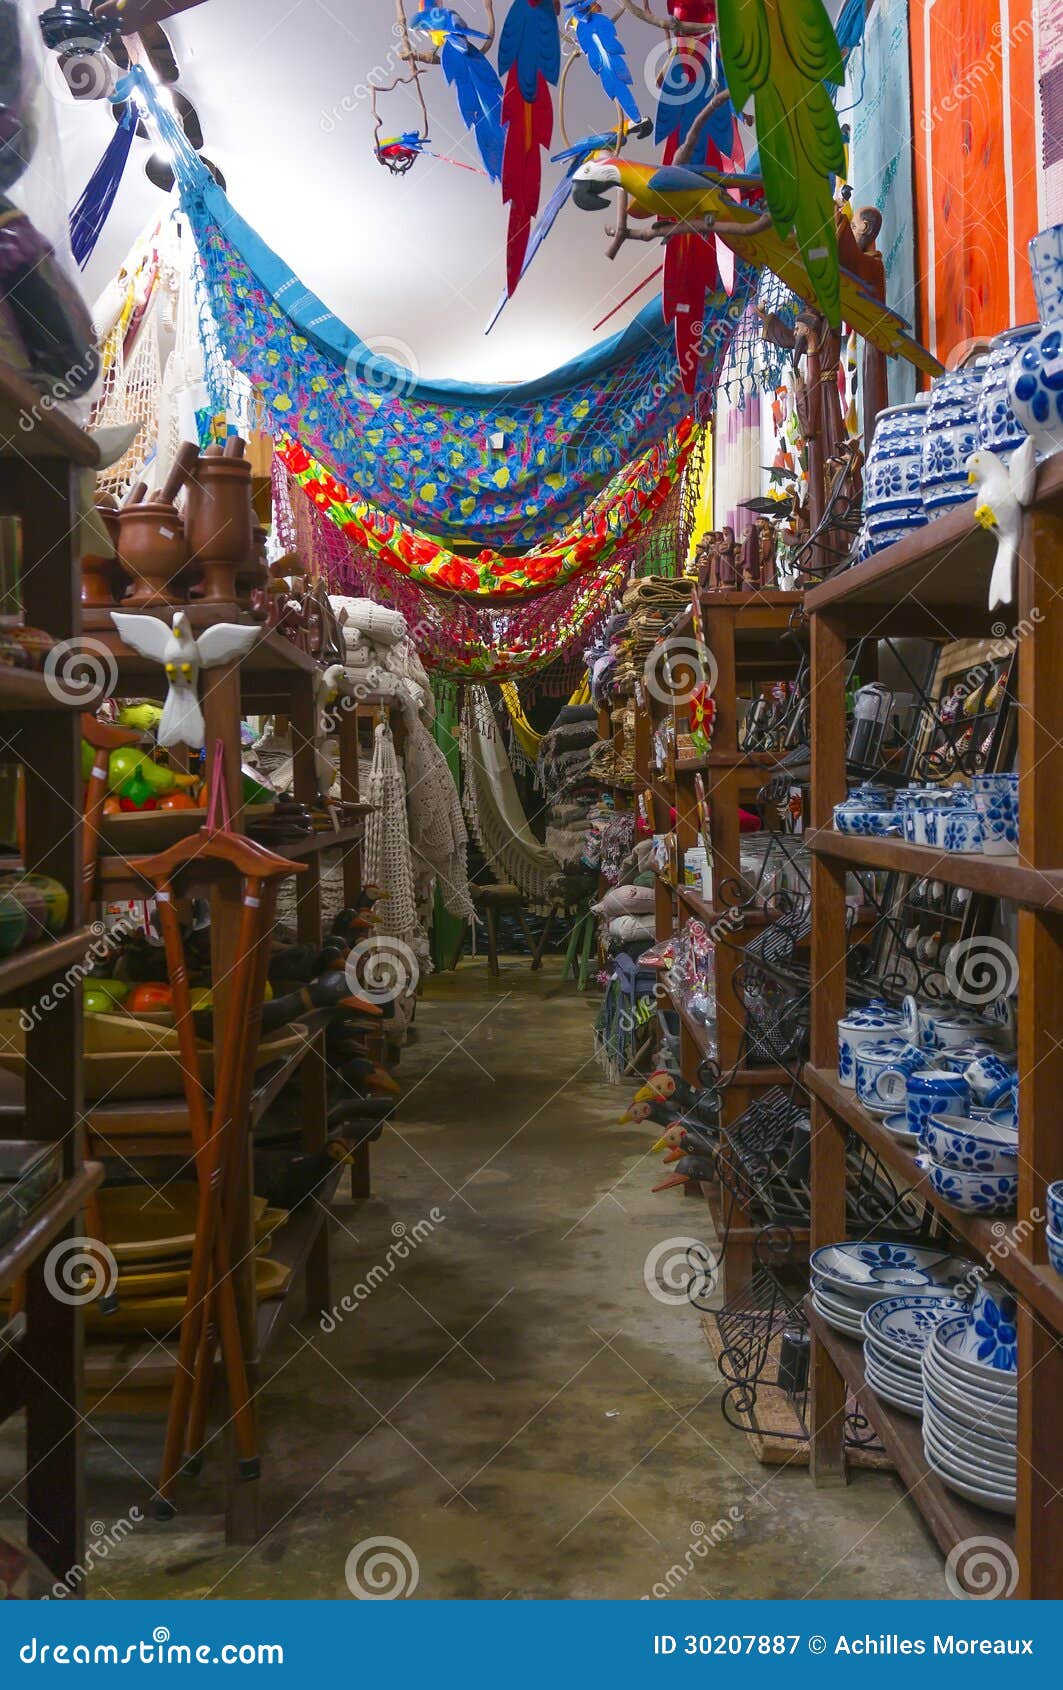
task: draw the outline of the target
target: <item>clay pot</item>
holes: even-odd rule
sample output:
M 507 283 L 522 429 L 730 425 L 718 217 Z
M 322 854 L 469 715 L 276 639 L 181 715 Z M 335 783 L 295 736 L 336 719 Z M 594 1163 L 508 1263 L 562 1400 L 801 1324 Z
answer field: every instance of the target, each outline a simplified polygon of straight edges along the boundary
M 119 527 L 118 546 L 120 561 L 133 580 L 133 590 L 124 601 L 126 606 L 144 607 L 175 604 L 181 602 L 169 588 L 186 565 L 187 551 L 184 527 L 176 507 L 170 504 L 152 502 L 123 507 L 117 514 Z
M 185 518 L 190 560 L 199 564 L 203 572 L 203 598 L 205 602 L 236 602 L 236 573 L 240 566 L 250 567 L 253 554 L 250 464 L 245 459 L 203 455 L 188 487 Z
M 116 602 L 117 580 L 121 573 L 117 556 L 109 557 L 98 554 L 84 554 L 81 560 L 81 602 L 83 606 L 113 606 Z M 95 508 L 117 553 L 119 529 L 118 511 L 113 496 L 104 493 L 95 502 Z

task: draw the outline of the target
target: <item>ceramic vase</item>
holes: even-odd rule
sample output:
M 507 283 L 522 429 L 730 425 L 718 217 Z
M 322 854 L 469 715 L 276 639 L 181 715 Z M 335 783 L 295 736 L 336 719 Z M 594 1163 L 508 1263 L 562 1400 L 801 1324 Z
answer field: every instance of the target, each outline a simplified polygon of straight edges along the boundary
M 978 404 L 978 445 L 1006 460 L 1026 436 L 1026 432 L 1013 410 L 1008 389 L 1009 371 L 1017 352 L 1038 333 L 1039 324 L 1033 323 L 1006 330 L 992 339 L 980 388 Z
M 215 603 L 234 603 L 237 595 L 236 579 L 239 568 L 252 568 L 253 549 L 250 463 L 245 459 L 205 455 L 201 459 L 188 488 L 185 518 L 190 562 L 198 563 L 203 573 L 203 599 Z
M 925 395 L 913 403 L 886 409 L 879 414 L 864 473 L 864 516 L 868 537 L 867 556 L 880 551 L 926 523 L 927 515 L 923 505 L 921 481 L 923 433 L 927 415 L 928 401 Z
M 120 561 L 125 572 L 132 578 L 133 588 L 123 603 L 128 607 L 143 608 L 170 605 L 180 602 L 172 590 L 173 584 L 185 566 L 187 558 L 184 527 L 175 506 L 161 503 L 142 503 L 124 507 L 118 513 L 119 528 L 118 547 Z
M 1063 225 L 1056 225 L 1035 235 L 1029 245 L 1030 265 L 1042 328 L 1016 354 L 1009 369 L 1008 392 L 1016 417 L 1035 442 L 1039 455 L 1048 455 L 1063 448 Z
M 920 463 L 924 510 L 928 517 L 941 516 L 967 503 L 972 495 L 966 467 L 967 460 L 978 444 L 978 398 L 987 361 L 981 358 L 959 370 L 951 370 L 934 383 L 927 408 Z

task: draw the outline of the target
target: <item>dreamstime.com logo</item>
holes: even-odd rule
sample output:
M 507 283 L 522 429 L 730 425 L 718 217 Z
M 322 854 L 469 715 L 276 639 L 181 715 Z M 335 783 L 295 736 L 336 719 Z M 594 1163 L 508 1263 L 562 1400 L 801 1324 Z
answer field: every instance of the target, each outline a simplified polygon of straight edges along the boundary
M 413 349 L 405 342 L 395 337 L 377 336 L 366 340 L 364 347 L 370 354 L 370 359 L 363 359 L 363 345 L 357 345 L 345 364 L 345 377 L 349 386 L 376 396 L 378 400 L 409 397 L 416 387 L 419 377 L 419 364 Z
M 345 974 L 350 993 L 380 1005 L 403 998 L 416 990 L 420 974 L 419 964 L 411 948 L 400 939 L 385 934 L 371 936 L 359 942 L 349 953 L 345 963 Z
M 645 1258 L 643 1276 L 646 1289 L 657 1302 L 672 1307 L 686 1305 L 695 1297 L 707 1297 L 715 1289 L 719 1272 L 719 1260 L 699 1239 L 677 1235 L 654 1245 Z
M 105 1243 L 89 1236 L 61 1240 L 50 1249 L 45 1259 L 43 1272 L 46 1286 L 56 1300 L 70 1306 L 83 1306 L 113 1294 L 118 1280 L 117 1260 Z
M 971 1537 L 953 1546 L 948 1555 L 945 1566 L 945 1583 L 951 1595 L 959 1599 L 992 1600 L 1010 1598 L 1018 1582 L 1018 1564 L 1014 1551 L 1005 1541 L 994 1537 Z
M 62 705 L 89 709 L 114 692 L 118 681 L 118 668 L 114 654 L 101 642 L 87 636 L 58 643 L 48 651 L 43 672 L 48 692 Z
M 682 708 L 704 689 L 714 693 L 718 682 L 718 669 L 713 653 L 692 638 L 675 637 L 666 639 L 655 646 L 648 655 L 643 672 L 643 682 L 646 690 L 654 699 L 670 708 Z
M 405 1541 L 392 1537 L 380 1536 L 361 1541 L 352 1548 L 345 1563 L 345 1580 L 352 1595 L 361 1600 L 393 1600 L 412 1596 L 419 1582 L 419 1564 L 416 1554 Z
M 1017 991 L 1019 967 L 1015 953 L 1005 941 L 991 936 L 972 936 L 955 944 L 949 954 L 944 971 L 947 986 L 952 996 L 967 1007 L 983 1007 Z

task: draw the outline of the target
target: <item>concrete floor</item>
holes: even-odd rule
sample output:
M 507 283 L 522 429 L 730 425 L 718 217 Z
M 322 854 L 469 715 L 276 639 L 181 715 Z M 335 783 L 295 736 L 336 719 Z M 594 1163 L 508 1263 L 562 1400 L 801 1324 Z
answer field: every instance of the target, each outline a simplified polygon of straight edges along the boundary
M 946 1594 L 940 1558 L 893 1477 L 861 1471 L 844 1490 L 814 1491 L 806 1470 L 764 1468 L 719 1412 L 720 1383 L 690 1306 L 662 1306 L 644 1286 L 646 1254 L 665 1239 L 707 1229 L 706 1210 L 674 1193 L 649 1194 L 658 1166 L 645 1131 L 615 1124 L 631 1088 L 605 1085 L 591 1052 L 595 1001 L 561 985 L 556 960 L 535 976 L 515 957 L 492 982 L 480 960 L 430 982 L 401 1071 L 406 1090 L 397 1125 L 374 1150 L 374 1199 L 356 1206 L 342 1193 L 335 1211 L 334 1300 L 348 1295 L 353 1309 L 329 1331 L 297 1320 L 268 1357 L 263 1417 L 265 1532 L 253 1549 L 225 1548 L 217 1508 L 217 1457 L 181 1489 L 182 1513 L 167 1526 L 146 1520 L 106 1555 L 88 1589 L 97 1598 L 348 1598 L 350 1581 L 416 1577 L 416 1598 L 527 1598 L 749 1597 L 916 1598 Z M 100 1534 L 146 1496 L 159 1459 L 160 1423 L 108 1420 L 89 1432 L 88 1511 Z M 13 1483 L 15 1450 L 9 1438 L 0 1449 L 4 1492 Z M 396 1568 L 375 1559 L 371 1540 L 382 1538 Z

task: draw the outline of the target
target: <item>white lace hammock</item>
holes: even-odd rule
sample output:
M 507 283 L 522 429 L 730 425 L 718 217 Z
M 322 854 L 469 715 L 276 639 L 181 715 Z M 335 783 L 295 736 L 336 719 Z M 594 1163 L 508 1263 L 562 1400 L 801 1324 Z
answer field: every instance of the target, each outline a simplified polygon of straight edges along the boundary
M 466 690 L 466 701 L 462 727 L 462 754 L 464 773 L 463 807 L 472 832 L 497 881 L 515 884 L 532 906 L 549 908 L 549 884 L 559 871 L 555 857 L 532 834 L 514 782 L 513 771 L 494 718 L 486 688 L 470 686 Z
M 420 965 L 427 970 L 429 952 L 428 939 L 418 913 L 406 804 L 406 782 L 396 756 L 391 729 L 383 722 L 374 729 L 374 747 L 365 796 L 366 801 L 374 807 L 367 820 L 364 853 L 364 879 L 382 888 L 384 894 L 373 907 L 377 933 L 402 941 L 413 951 Z

